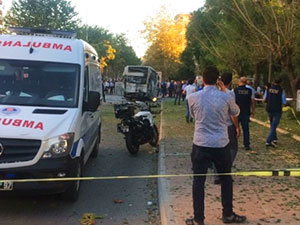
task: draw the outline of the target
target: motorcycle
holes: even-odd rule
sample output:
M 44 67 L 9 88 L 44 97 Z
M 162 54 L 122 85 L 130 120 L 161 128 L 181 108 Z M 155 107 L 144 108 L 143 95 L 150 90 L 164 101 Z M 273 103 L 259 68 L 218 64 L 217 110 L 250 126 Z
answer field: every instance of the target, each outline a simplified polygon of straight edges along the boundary
M 154 107 L 153 103 L 136 101 L 137 102 L 127 102 L 119 104 L 115 104 L 114 107 L 115 117 L 122 120 L 117 124 L 117 128 L 118 132 L 123 133 L 125 136 L 126 146 L 130 154 L 135 155 L 138 153 L 140 145 L 148 143 L 153 147 L 157 147 L 159 138 L 159 133 L 157 127 L 154 122 L 154 114 L 159 113 L 151 111 L 151 107 Z M 139 109 L 139 110 L 135 115 L 135 109 Z M 155 107 L 159 106 L 155 103 Z

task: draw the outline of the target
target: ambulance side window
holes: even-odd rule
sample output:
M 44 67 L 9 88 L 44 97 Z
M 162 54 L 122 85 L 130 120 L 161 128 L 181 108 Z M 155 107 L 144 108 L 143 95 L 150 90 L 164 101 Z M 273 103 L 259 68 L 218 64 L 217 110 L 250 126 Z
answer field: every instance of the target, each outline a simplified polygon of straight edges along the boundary
M 89 74 L 88 76 L 89 69 L 88 71 L 88 66 L 85 67 L 84 80 L 84 89 L 83 100 L 84 102 L 88 102 L 88 98 L 89 86 Z

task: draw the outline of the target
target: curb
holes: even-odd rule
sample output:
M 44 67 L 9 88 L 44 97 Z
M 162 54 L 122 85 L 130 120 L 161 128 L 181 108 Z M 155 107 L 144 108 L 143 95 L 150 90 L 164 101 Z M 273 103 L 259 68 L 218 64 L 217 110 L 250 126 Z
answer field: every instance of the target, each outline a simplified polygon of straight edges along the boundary
M 165 178 L 158 178 L 158 190 L 159 206 L 161 221 L 161 225 L 175 225 L 175 223 L 173 219 L 174 217 L 173 211 L 171 207 L 170 208 L 170 203 L 168 193 L 169 181 Z M 160 145 L 159 155 L 158 164 L 158 173 L 159 175 L 166 174 L 165 159 L 165 154 L 164 150 L 165 146 L 164 142 L 162 141 Z
M 168 179 L 164 178 L 158 178 L 158 190 L 159 206 L 161 222 L 161 225 L 176 225 L 175 221 L 173 220 L 174 216 L 174 214 L 173 210 L 170 206 L 170 202 L 168 193 L 169 187 L 169 183 Z M 161 108 L 161 112 L 160 133 L 160 144 L 159 148 L 158 165 L 158 175 L 162 175 L 166 174 L 165 155 L 165 143 L 163 138 L 163 134 L 162 130 L 163 124 L 162 116 L 163 112 L 163 104 L 162 102 Z

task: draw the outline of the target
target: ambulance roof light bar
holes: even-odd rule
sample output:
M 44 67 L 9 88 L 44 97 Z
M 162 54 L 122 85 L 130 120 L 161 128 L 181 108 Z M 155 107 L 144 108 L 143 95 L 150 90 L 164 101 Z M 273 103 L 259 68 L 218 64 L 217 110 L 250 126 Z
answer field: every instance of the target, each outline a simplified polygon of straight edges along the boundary
M 74 31 L 68 31 L 56 30 L 52 30 L 44 28 L 30 28 L 10 27 L 9 30 L 17 34 L 23 35 L 27 35 L 44 36 L 48 36 L 64 38 L 72 39 L 76 38 L 76 32 Z

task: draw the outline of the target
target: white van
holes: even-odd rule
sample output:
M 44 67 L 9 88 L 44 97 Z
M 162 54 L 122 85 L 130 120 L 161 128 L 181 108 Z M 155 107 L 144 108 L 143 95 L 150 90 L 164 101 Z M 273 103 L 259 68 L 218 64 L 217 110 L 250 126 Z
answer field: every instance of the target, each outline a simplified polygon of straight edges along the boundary
M 36 178 L 49 178 L 80 177 L 84 165 L 90 156 L 96 157 L 98 153 L 101 134 L 101 124 L 100 101 L 102 90 L 102 82 L 98 57 L 95 49 L 82 40 L 75 39 L 74 33 L 36 29 L 13 28 L 14 33 L 22 33 L 22 35 L 0 35 L 0 191 L 29 191 L 40 190 L 46 193 L 61 192 L 63 197 L 70 200 L 77 200 L 80 186 L 80 181 L 56 182 L 41 182 L 23 183 L 1 182 L 1 180 Z

